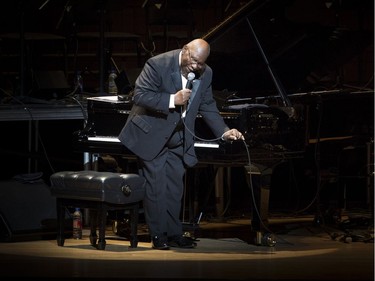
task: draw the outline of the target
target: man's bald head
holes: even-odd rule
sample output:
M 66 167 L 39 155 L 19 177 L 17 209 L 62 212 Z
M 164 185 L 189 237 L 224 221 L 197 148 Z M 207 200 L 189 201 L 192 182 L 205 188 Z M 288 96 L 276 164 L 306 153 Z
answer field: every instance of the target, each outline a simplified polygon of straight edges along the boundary
M 195 39 L 190 42 L 186 45 L 193 54 L 201 61 L 206 61 L 210 53 L 210 46 L 207 41 L 204 40 L 199 38 L 200 39 Z

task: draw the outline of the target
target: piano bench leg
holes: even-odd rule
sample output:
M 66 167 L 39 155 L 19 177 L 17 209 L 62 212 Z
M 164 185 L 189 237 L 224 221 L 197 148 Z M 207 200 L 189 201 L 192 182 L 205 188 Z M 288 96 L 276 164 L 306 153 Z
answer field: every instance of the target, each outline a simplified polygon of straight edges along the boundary
M 130 248 L 136 248 L 138 245 L 138 235 L 137 237 L 139 210 L 139 202 L 133 203 L 120 208 L 119 207 L 111 208 L 111 205 L 107 205 L 106 203 L 102 202 L 97 205 L 90 204 L 90 207 L 89 207 L 81 202 L 79 200 L 74 203 L 68 200 L 66 204 L 63 199 L 58 198 L 57 201 L 58 228 L 56 241 L 58 246 L 64 246 L 65 239 L 64 228 L 64 215 L 66 206 L 76 205 L 74 206 L 82 206 L 82 208 L 88 207 L 89 208 L 90 228 L 89 240 L 91 245 L 99 250 L 105 250 L 106 246 L 106 241 L 105 237 L 106 233 L 106 228 L 107 214 L 108 210 L 117 210 L 130 209 L 130 215 L 131 231 L 129 239 L 130 243 Z
M 90 243 L 92 246 L 97 247 L 97 238 L 98 240 L 97 233 L 97 211 L 95 210 L 90 210 L 90 236 L 89 234 Z
M 97 211 L 98 212 L 99 228 L 99 238 L 97 248 L 100 250 L 104 250 L 106 246 L 105 235 L 106 227 L 107 209 L 105 206 L 105 204 L 100 204 L 100 206 Z
M 63 237 L 59 237 L 58 235 L 57 240 L 57 245 L 61 247 L 65 246 L 64 245 L 65 239 Z
M 130 248 L 136 248 L 138 245 L 138 238 L 137 234 L 139 211 L 139 204 L 137 203 L 135 204 L 133 204 L 130 210 L 131 227 L 130 240 Z
M 57 236 L 56 241 L 57 239 L 57 245 L 62 247 L 63 246 L 64 246 L 65 239 L 65 235 L 64 231 L 65 227 L 65 220 L 64 222 L 65 214 L 65 204 L 64 204 L 62 199 L 56 199 L 57 218 L 58 226 L 57 232 Z

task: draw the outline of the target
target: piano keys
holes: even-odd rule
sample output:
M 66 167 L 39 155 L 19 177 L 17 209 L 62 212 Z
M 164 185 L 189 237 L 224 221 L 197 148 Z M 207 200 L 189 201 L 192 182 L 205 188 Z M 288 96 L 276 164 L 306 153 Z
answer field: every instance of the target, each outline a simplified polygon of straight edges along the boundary
M 118 137 L 112 136 L 88 136 L 87 139 L 87 143 L 91 143 L 89 142 L 96 143 L 116 143 L 120 144 L 120 139 L 119 141 Z M 220 144 L 217 142 L 210 142 L 198 141 L 194 143 L 194 146 L 198 148 L 211 148 L 216 149 L 214 148 L 219 148 Z
M 131 99 L 120 99 L 116 96 L 100 96 L 87 99 L 87 110 L 88 116 L 85 128 L 74 133 L 73 146 L 77 152 L 83 152 L 93 154 L 105 154 L 120 155 L 123 157 L 130 159 L 136 159 L 135 155 L 129 150 L 121 144 L 117 136 L 124 125 L 131 110 Z M 198 150 L 209 149 L 220 149 L 220 142 L 212 142 L 196 141 L 195 146 Z

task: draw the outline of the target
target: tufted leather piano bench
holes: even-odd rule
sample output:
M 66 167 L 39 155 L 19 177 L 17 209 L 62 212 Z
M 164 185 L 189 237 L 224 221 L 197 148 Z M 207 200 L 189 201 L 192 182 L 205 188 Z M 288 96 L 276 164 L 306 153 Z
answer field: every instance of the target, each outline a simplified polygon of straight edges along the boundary
M 63 171 L 52 174 L 50 178 L 51 183 L 50 190 L 52 196 L 56 197 L 58 227 L 57 234 L 57 242 L 58 246 L 64 246 L 65 239 L 64 234 L 65 215 L 66 207 L 77 207 L 89 209 L 90 227 L 90 243 L 100 250 L 104 250 L 106 245 L 105 237 L 107 213 L 108 210 L 121 210 L 130 209 L 130 224 L 131 228 L 130 241 L 130 247 L 136 248 L 138 244 L 137 229 L 139 210 L 139 206 L 144 197 L 145 189 L 145 179 L 137 174 L 126 174 L 86 170 L 84 171 Z M 97 227 L 99 230 L 99 239 L 97 236 Z

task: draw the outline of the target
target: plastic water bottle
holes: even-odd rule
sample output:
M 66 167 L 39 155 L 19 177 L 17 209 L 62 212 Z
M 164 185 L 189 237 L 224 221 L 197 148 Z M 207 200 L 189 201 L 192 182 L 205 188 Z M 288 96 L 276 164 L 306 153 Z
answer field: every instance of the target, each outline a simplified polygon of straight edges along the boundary
M 117 75 L 114 70 L 112 70 L 109 75 L 108 82 L 108 93 L 111 95 L 117 95 L 118 91 L 118 89 L 116 85 L 115 80 L 117 77 Z
M 75 208 L 75 210 L 73 214 L 73 238 L 76 239 L 82 239 L 82 214 L 79 208 Z

